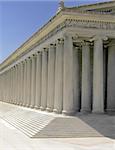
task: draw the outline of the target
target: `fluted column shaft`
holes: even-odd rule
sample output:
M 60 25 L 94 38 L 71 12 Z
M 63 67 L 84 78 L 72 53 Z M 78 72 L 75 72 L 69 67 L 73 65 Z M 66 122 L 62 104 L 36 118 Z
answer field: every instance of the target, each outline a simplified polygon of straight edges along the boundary
M 89 43 L 83 43 L 82 46 L 82 91 L 81 98 L 82 96 L 81 103 L 81 111 L 84 112 L 90 112 L 91 110 L 91 74 L 90 70 L 91 68 L 90 64 L 91 66 L 90 61 L 90 48 Z
M 17 94 L 17 103 L 19 106 L 20 102 L 20 95 L 21 95 L 20 91 L 20 87 L 21 77 L 20 79 L 21 75 L 20 72 L 21 74 L 20 67 L 20 62 L 17 66 L 17 87 L 18 85 Z
M 73 115 L 71 114 L 75 113 L 74 103 L 73 96 L 73 45 L 72 36 L 70 35 L 65 35 L 64 40 L 64 70 L 63 81 L 64 79 L 63 85 L 64 83 L 63 88 L 63 109 L 62 113 L 68 115 Z
M 23 99 L 24 85 L 24 73 L 23 75 L 24 69 L 24 63 L 22 61 L 21 63 L 20 66 L 21 64 L 20 69 L 20 74 L 21 72 L 20 76 L 21 75 L 20 88 L 21 95 L 20 96 L 20 105 L 24 104 L 23 103 Z
M 18 66 L 16 64 L 15 69 L 15 99 L 14 104 L 17 104 L 17 100 L 18 90 L 18 84 L 17 86 L 18 82 L 17 84 L 18 76 L 18 67 L 17 69 Z
M 110 112 L 115 112 L 115 39 L 113 40 L 111 40 L 110 44 L 109 42 L 108 55 L 108 73 L 107 78 L 108 76 L 107 81 L 107 87 L 108 85 L 107 90 L 107 111 Z
M 103 79 L 103 42 L 102 38 L 98 37 L 99 38 L 95 39 L 94 44 L 94 59 L 93 68 L 94 66 L 93 71 L 93 112 L 100 113 L 104 112 L 104 91 L 103 86 L 104 88 L 103 82 L 104 84 Z
M 35 102 L 35 106 L 36 110 L 38 108 L 40 108 L 41 104 L 41 80 L 42 66 L 42 56 L 40 52 L 37 53 L 36 67 L 36 95 Z
M 32 59 L 32 68 L 31 72 L 32 70 L 31 75 L 31 103 L 30 107 L 33 108 L 35 107 L 35 96 L 36 88 L 35 90 L 36 84 L 36 55 L 33 55 L 31 59 Z
M 63 104 L 63 57 L 64 45 L 64 41 L 61 39 L 57 41 L 56 50 L 56 55 L 55 70 L 55 89 L 54 104 L 54 109 L 53 111 L 57 113 L 61 113 L 62 112 Z
M 26 106 L 27 102 L 26 104 L 27 96 L 27 83 L 26 85 L 27 81 L 27 60 L 25 60 L 24 63 L 24 86 L 23 99 L 23 106 Z
M 47 97 L 47 111 L 53 111 L 54 105 L 54 95 L 55 81 L 55 46 L 54 45 L 50 45 L 50 47 L 48 53 L 48 82 Z
M 10 103 L 14 103 L 14 77 L 15 79 L 14 74 L 15 67 L 13 67 L 12 70 L 12 102 Z
M 31 104 L 31 75 L 32 73 L 31 66 L 32 68 L 31 63 L 31 58 L 29 58 L 31 57 L 27 58 L 27 101 L 26 105 L 28 108 Z
M 42 83 L 41 96 L 41 105 L 40 109 L 43 110 L 45 110 L 47 105 L 47 82 L 48 68 L 48 56 L 47 51 L 44 50 L 42 53 L 42 81 L 41 85 Z
M 74 103 L 75 111 L 79 111 L 80 109 L 80 71 L 79 67 L 80 67 L 78 55 L 79 53 L 79 48 L 77 47 L 73 47 L 73 97 Z

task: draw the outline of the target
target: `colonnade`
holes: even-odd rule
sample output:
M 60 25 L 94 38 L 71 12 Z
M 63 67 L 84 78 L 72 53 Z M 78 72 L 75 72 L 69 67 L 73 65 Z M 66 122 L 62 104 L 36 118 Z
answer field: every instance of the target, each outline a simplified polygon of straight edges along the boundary
M 6 102 L 19 105 L 38 109 L 45 110 L 49 112 L 62 113 L 68 115 L 73 114 L 78 111 L 87 112 L 97 112 L 101 113 L 104 112 L 104 91 L 103 54 L 103 38 L 99 37 L 94 39 L 93 54 L 93 75 L 91 75 L 91 65 L 90 42 L 84 40 L 79 44 L 75 44 L 71 34 L 66 34 L 63 39 L 58 39 L 55 43 L 48 45 L 50 46 L 45 47 L 41 50 L 38 49 L 38 51 L 19 63 L 13 66 L 8 70 L 0 74 L 0 100 Z M 80 66 L 79 56 L 79 52 L 81 48 L 82 54 L 82 63 Z M 93 82 L 91 81 L 93 77 Z

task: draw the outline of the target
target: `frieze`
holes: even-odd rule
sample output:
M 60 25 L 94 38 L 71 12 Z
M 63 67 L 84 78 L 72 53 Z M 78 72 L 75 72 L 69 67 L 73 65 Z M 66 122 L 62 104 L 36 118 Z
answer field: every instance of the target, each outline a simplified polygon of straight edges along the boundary
M 7 64 L 7 66 L 11 64 L 19 59 L 26 54 L 32 50 L 37 46 L 38 46 L 43 43 L 49 38 L 56 34 L 57 33 L 61 31 L 65 28 L 68 27 L 72 27 L 85 28 L 100 29 L 111 30 L 115 30 L 115 23 L 107 22 L 101 22 L 86 20 L 80 20 L 66 19 L 64 22 L 59 25 L 53 30 L 48 34 L 37 42 L 35 43 L 37 44 L 32 45 L 29 49 L 25 51 L 17 57 L 14 61 L 9 64 Z M 6 66 L 2 68 L 1 67 L 0 71 L 4 69 Z
M 91 28 L 95 29 L 93 28 L 99 29 L 114 30 L 115 30 L 115 23 L 105 22 L 90 21 L 86 20 L 88 21 L 80 20 L 75 20 L 70 19 L 66 20 L 66 27 L 78 27 L 87 28 Z

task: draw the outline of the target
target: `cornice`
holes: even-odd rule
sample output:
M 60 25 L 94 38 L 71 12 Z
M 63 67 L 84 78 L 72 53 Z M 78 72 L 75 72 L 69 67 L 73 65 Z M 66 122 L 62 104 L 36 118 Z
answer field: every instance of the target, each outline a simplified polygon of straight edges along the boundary
M 115 1 L 113 0 L 112 1 L 102 2 L 97 3 L 93 4 L 83 5 L 75 7 L 71 7 L 70 9 L 75 9 L 82 10 L 86 10 L 87 11 L 88 10 L 99 9 L 103 8 L 101 9 L 108 7 L 115 7 Z
M 100 24 L 99 23 L 113 24 L 112 28 L 113 27 L 114 29 L 115 23 L 115 16 L 109 15 L 104 15 L 104 16 L 101 14 L 91 14 L 80 12 L 71 12 L 66 9 L 65 9 L 59 13 L 53 17 L 53 18 L 49 20 L 47 24 L 46 24 L 32 36 L 23 44 L 12 54 L 1 64 L 0 65 L 0 70 L 5 67 L 16 59 L 31 48 L 37 43 L 37 45 L 44 40 L 45 40 L 50 36 L 57 32 L 63 28 L 68 27 L 66 26 L 71 26 L 71 22 L 73 26 L 74 25 L 76 24 L 77 27 L 87 27 L 85 26 L 91 27 L 90 24 L 92 22 Z M 101 27 L 100 25 L 99 28 Z M 108 28 L 109 30 L 109 25 Z M 102 29 L 104 29 L 103 27 Z

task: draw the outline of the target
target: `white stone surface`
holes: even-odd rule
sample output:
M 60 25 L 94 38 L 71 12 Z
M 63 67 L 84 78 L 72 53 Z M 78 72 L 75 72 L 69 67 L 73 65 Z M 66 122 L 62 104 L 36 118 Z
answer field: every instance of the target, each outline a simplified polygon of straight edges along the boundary
M 74 113 L 75 110 L 74 109 L 73 93 L 73 47 L 72 36 L 70 34 L 66 34 L 64 40 L 64 66 L 63 70 L 64 68 L 63 72 L 64 70 L 63 79 L 63 109 L 62 113 L 67 115 L 70 114 L 70 115 Z
M 82 112 L 87 111 L 85 112 L 89 111 L 90 113 L 91 109 L 91 71 L 90 56 L 90 47 L 89 43 L 83 43 L 82 48 L 82 88 L 81 92 L 82 90 L 81 97 L 82 97 L 81 100 L 81 111 L 84 111 Z
M 96 37 L 95 41 L 94 42 L 94 59 L 93 64 L 94 62 L 93 66 L 94 64 L 93 73 L 93 109 L 92 111 L 96 113 L 103 113 L 104 111 L 104 84 L 103 69 L 103 38 L 101 37 Z
M 41 82 L 42 86 L 41 89 L 42 87 L 41 92 L 41 104 L 40 108 L 41 110 L 45 110 L 47 105 L 47 82 L 48 68 L 48 56 L 47 51 L 43 51 L 42 54 L 42 82 L 41 80 L 42 84 Z
M 57 42 L 56 49 L 56 53 L 55 68 L 55 88 L 54 103 L 54 109 L 53 111 L 57 113 L 61 113 L 62 112 L 63 102 L 63 48 L 64 44 L 62 40 L 58 41 Z
M 36 55 L 33 55 L 31 59 L 32 59 L 32 63 L 31 74 L 31 102 L 30 107 L 33 108 L 35 107 L 35 98 L 36 92 L 35 94 L 36 90 Z M 27 88 L 28 88 L 28 87 L 27 86 Z
M 82 138 L 36 138 L 38 139 L 29 138 L 18 130 L 0 118 L 0 150 L 115 150 L 115 140 L 111 138 L 101 137 L 96 137 L 90 138 L 92 137 Z M 8 104 L 0 103 L 0 116 L 2 112 L 3 113 L 8 112 L 12 107 L 18 110 L 18 106 L 16 106 Z M 111 126 L 108 120 L 107 125 L 107 126 L 110 132 Z M 90 117 L 87 116 L 83 119 L 86 119 L 88 122 L 88 118 L 92 119 L 91 115 Z M 106 118 L 102 116 L 100 114 L 98 119 L 103 118 Z M 98 123 L 96 120 L 95 125 Z M 28 108 L 22 108 L 25 110 Z M 93 118 L 96 118 L 96 116 L 93 116 Z M 110 117 L 109 119 L 111 120 L 112 118 Z M 103 119 L 103 124 L 105 120 Z M 33 111 L 30 108 L 31 112 Z M 5 106 L 7 107 L 2 107 Z
M 80 110 L 80 69 L 79 56 L 78 57 L 79 53 L 79 48 L 77 47 L 73 47 L 73 95 L 74 103 L 74 107 L 76 111 L 76 112 Z
M 41 104 L 41 79 L 42 65 L 42 57 L 41 53 L 37 53 L 37 57 L 36 66 L 36 83 L 35 87 L 36 85 L 36 90 L 35 103 L 35 108 L 40 108 Z
M 107 96 L 107 110 L 110 111 L 114 111 L 115 113 L 115 40 L 114 40 L 109 44 L 111 44 L 108 51 L 108 81 Z
M 47 106 L 46 110 L 50 112 L 51 111 L 53 111 L 54 105 L 54 93 L 55 89 L 54 91 L 55 85 L 55 45 L 51 45 L 49 46 L 48 55 L 48 78 L 47 93 Z

